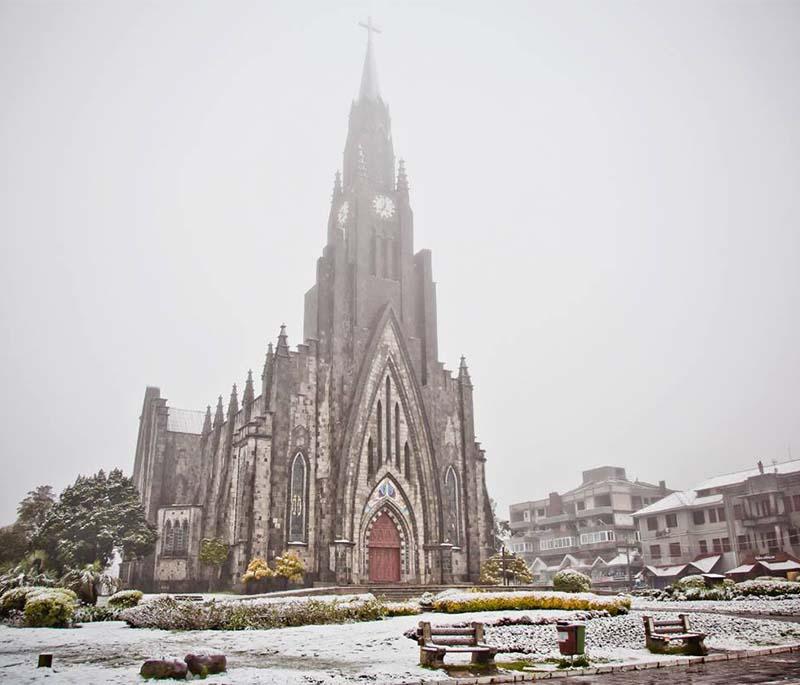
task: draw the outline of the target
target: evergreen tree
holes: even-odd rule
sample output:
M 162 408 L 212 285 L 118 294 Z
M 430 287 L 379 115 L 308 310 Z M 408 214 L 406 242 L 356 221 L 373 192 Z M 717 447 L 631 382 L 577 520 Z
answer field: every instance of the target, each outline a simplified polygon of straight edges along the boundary
M 198 559 L 202 564 L 214 567 L 214 577 L 210 584 L 210 589 L 213 589 L 215 582 L 219 580 L 221 570 L 229 555 L 229 547 L 222 538 L 205 538 L 201 540 Z
M 27 551 L 28 545 L 25 533 L 20 524 L 13 524 L 0 529 L 0 568 L 10 567 L 16 564 L 24 558 Z
M 53 506 L 36 538 L 36 544 L 44 549 L 60 571 L 78 568 L 97 563 L 104 569 L 110 562 L 115 548 L 119 548 L 125 559 L 140 557 L 152 552 L 157 538 L 155 527 L 148 523 L 137 491 L 131 479 L 126 477 L 116 468 L 107 475 L 102 470 L 93 476 L 79 476 L 74 484 L 66 488 Z
M 25 534 L 29 542 L 37 536 L 55 502 L 55 496 L 50 485 L 41 485 L 28 492 L 27 496 L 19 503 L 17 510 L 17 523 Z
M 530 583 L 533 577 L 524 560 L 513 553 L 507 552 L 503 555 L 502 553 L 496 554 L 486 560 L 481 568 L 481 582 L 496 585 L 505 584 Z

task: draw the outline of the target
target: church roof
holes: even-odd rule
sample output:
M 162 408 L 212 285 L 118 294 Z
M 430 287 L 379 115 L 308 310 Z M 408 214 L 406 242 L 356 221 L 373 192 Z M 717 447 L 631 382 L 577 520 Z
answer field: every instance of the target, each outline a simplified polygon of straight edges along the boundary
M 202 434 L 205 412 L 202 411 L 179 409 L 168 407 L 167 430 L 173 432 L 196 434 Z

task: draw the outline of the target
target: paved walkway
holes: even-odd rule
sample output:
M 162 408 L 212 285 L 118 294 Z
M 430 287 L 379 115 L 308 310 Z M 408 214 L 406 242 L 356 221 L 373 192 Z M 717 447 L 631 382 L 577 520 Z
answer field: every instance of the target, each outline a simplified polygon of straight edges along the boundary
M 579 676 L 569 677 L 553 681 L 560 684 L 601 685 L 669 685 L 744 685 L 748 684 L 795 683 L 800 684 L 800 658 L 797 652 L 756 657 L 732 661 L 716 662 L 687 667 L 663 668 L 641 671 L 618 672 L 605 675 Z

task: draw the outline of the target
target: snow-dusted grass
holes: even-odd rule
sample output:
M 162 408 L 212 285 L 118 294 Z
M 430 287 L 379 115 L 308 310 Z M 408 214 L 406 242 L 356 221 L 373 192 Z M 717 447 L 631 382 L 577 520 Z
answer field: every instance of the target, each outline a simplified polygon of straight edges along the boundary
M 315 683 L 326 685 L 363 682 L 392 683 L 424 678 L 428 681 L 448 677 L 444 671 L 432 671 L 418 667 L 418 645 L 403 635 L 422 619 L 437 623 L 475 620 L 493 624 L 501 618 L 571 618 L 576 614 L 564 611 L 501 611 L 460 614 L 456 616 L 429 613 L 422 616 L 403 616 L 365 623 L 238 631 L 168 631 L 130 628 L 120 622 L 89 624 L 74 630 L 44 629 L 17 629 L 0 626 L 0 682 L 72 684 L 99 683 L 123 684 L 139 682 L 138 670 L 145 659 L 153 657 L 183 657 L 191 651 L 218 651 L 228 655 L 229 673 L 211 677 L 205 682 L 238 685 L 257 682 L 296 685 Z M 692 626 L 709 634 L 709 647 L 742 649 L 758 645 L 800 642 L 800 628 L 794 624 L 705 614 L 691 616 Z M 650 660 L 654 659 L 645 649 L 641 616 L 635 613 L 627 616 L 596 618 L 587 622 L 587 648 L 590 658 L 615 661 Z M 557 655 L 556 628 L 552 625 L 488 626 L 486 640 L 504 650 L 519 650 L 498 654 L 498 662 L 511 661 L 522 657 L 538 661 Z M 41 651 L 54 653 L 54 670 L 36 669 L 36 657 Z M 458 657 L 448 657 L 448 661 L 458 662 Z

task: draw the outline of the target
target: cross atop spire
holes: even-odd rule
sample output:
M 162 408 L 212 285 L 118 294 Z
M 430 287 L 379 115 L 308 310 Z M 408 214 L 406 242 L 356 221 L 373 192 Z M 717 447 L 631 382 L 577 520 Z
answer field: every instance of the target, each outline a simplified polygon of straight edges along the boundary
M 372 100 L 376 100 L 380 97 L 378 83 L 377 72 L 372 45 L 372 33 L 382 33 L 380 29 L 372 23 L 371 17 L 368 17 L 367 22 L 359 22 L 359 25 L 367 30 L 368 39 L 367 48 L 362 75 L 359 94 L 359 100 L 362 101 L 366 99 Z

